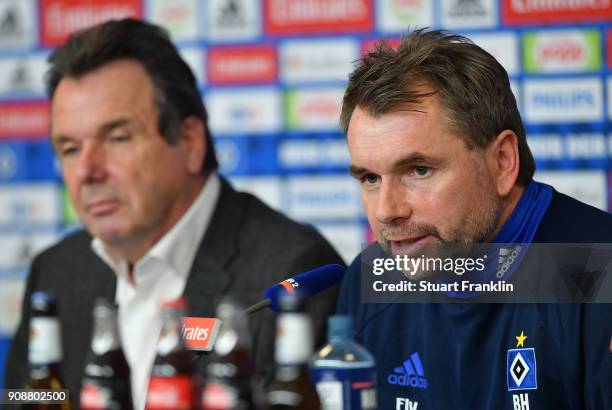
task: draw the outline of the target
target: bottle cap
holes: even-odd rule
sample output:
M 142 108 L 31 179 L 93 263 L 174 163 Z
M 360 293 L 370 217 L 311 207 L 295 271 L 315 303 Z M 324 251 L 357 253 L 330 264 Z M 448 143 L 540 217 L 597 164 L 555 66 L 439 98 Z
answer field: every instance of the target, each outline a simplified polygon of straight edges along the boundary
M 279 300 L 279 305 L 281 312 L 305 312 L 305 300 L 298 294 L 282 294 Z
M 32 293 L 30 298 L 32 310 L 33 315 L 54 316 L 56 313 L 56 298 L 52 293 L 40 291 Z
M 31 295 L 31 299 L 32 305 L 41 305 L 45 304 L 53 303 L 55 299 L 52 294 L 46 292 L 40 291 L 36 291 L 38 292 L 33 292 Z
M 97 317 L 111 317 L 116 314 L 116 306 L 104 298 L 96 298 L 93 310 L 93 314 L 94 318 Z
M 334 315 L 329 318 L 328 323 L 328 334 L 329 338 L 340 339 L 351 339 L 352 335 L 353 325 L 351 316 L 346 315 Z
M 235 297 L 231 296 L 224 296 L 221 300 L 217 306 L 216 311 L 216 317 L 223 320 L 224 319 L 233 318 L 237 316 L 243 316 L 245 308 Z

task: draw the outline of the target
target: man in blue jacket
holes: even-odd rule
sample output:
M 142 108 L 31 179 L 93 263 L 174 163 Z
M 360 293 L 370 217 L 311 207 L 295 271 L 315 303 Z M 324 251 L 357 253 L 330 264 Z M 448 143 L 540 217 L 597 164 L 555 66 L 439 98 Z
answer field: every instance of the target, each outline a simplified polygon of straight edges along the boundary
M 364 303 L 372 289 L 363 289 L 372 275 L 373 255 L 419 258 L 430 245 L 497 243 L 512 247 L 494 268 L 463 278 L 483 284 L 492 280 L 524 285 L 518 290 L 542 288 L 551 292 L 538 301 L 537 292 L 530 302 L 591 300 L 610 302 L 611 294 L 600 294 L 600 286 L 607 278 L 604 271 L 585 272 L 592 251 L 568 253 L 551 247 L 552 258 L 543 263 L 542 248 L 547 243 L 612 243 L 612 216 L 555 191 L 552 187 L 533 181 L 535 165 L 506 72 L 492 56 L 463 37 L 439 31 L 416 30 L 404 38 L 396 51 L 383 44 L 367 55 L 351 75 L 344 98 L 341 119 L 347 137 L 351 160 L 350 173 L 360 182 L 362 201 L 377 242 L 355 260 L 344 279 L 337 311 L 354 316 L 356 339 L 373 353 L 377 362 L 379 409 L 612 409 L 612 309 L 610 304 L 526 303 L 490 304 L 478 303 L 479 295 L 459 289 L 438 293 L 435 300 L 449 303 L 393 303 L 399 292 L 389 292 L 386 303 Z M 448 279 L 423 270 L 409 274 L 402 268 L 410 283 L 426 280 L 439 284 Z M 557 292 L 569 286 L 570 292 Z

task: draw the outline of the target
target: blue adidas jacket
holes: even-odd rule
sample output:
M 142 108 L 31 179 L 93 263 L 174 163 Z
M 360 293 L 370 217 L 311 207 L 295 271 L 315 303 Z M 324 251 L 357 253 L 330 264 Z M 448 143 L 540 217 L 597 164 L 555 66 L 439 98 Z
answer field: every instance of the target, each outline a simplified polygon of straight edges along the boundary
M 377 364 L 379 409 L 401 410 L 494 409 L 525 410 L 545 409 L 556 410 L 575 409 L 612 410 L 612 304 L 362 304 L 359 273 L 362 261 L 359 256 L 350 267 L 343 281 L 337 312 L 352 315 L 355 323 L 355 340 L 366 347 L 374 356 Z M 534 239 L 533 243 L 612 243 L 612 216 L 555 191 Z M 522 272 L 520 268 L 514 275 L 535 274 L 539 272 Z

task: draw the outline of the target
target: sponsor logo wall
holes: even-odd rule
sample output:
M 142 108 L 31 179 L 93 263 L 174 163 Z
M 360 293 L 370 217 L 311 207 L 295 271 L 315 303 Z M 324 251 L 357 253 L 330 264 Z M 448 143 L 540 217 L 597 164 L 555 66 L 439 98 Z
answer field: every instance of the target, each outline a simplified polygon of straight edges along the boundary
M 110 18 L 139 16 L 166 27 L 195 74 L 209 112 L 222 172 L 240 188 L 259 194 L 266 202 L 295 218 L 318 226 L 350 262 L 365 241 L 373 239 L 362 211 L 357 184 L 347 176 L 348 152 L 337 121 L 346 80 L 355 63 L 380 38 L 390 39 L 395 46 L 407 26 L 446 28 L 468 36 L 496 57 L 509 74 L 526 126 L 529 141 L 539 166 L 541 178 L 591 204 L 607 210 L 611 209 L 612 117 L 612 1 L 472 0 L 149 0 L 0 0 L 0 211 L 1 241 L 12 249 L 20 248 L 16 256 L 7 256 L 0 262 L 0 281 L 24 277 L 31 251 L 62 235 L 75 224 L 76 217 L 68 205 L 51 147 L 47 144 L 48 110 L 43 81 L 47 54 L 71 32 Z M 0 311 L 14 311 L 14 301 L 9 301 Z

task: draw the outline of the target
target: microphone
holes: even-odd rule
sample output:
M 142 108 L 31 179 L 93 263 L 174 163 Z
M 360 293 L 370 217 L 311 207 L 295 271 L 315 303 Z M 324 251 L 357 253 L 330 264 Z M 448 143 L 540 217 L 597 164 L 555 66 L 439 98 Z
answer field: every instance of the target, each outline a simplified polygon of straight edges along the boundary
M 280 309 L 279 303 L 283 295 L 295 295 L 302 298 L 308 298 L 340 282 L 345 272 L 345 268 L 338 264 L 328 264 L 287 279 L 270 287 L 265 293 L 263 300 L 249 307 L 246 311 L 249 315 L 269 307 L 277 313 Z

